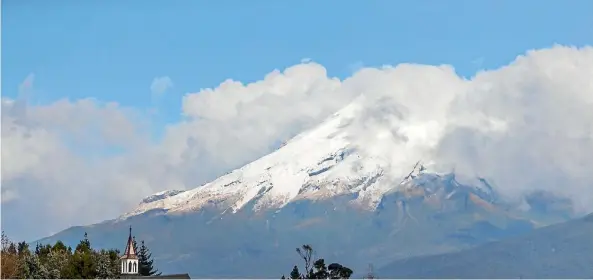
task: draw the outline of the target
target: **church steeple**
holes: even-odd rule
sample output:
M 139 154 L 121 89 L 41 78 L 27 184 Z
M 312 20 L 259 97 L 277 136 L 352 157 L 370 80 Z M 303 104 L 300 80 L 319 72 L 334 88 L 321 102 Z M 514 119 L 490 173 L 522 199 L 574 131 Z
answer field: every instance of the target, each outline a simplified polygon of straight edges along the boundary
M 134 241 L 132 235 L 132 229 L 130 225 L 129 231 L 129 235 L 127 243 L 123 254 L 120 259 L 121 267 L 121 274 L 138 274 L 138 258 L 135 251 L 134 245 Z
M 134 245 L 132 234 L 132 229 L 130 225 L 129 231 L 129 235 L 125 251 L 124 250 L 124 255 L 128 258 L 137 258 L 135 250 Z

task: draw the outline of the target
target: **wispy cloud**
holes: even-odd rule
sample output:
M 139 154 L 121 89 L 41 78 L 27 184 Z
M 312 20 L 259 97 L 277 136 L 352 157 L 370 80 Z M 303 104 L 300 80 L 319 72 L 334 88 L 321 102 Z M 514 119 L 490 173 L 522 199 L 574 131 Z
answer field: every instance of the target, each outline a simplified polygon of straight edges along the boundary
M 173 87 L 173 82 L 170 77 L 166 76 L 161 76 L 163 77 L 158 77 L 154 78 L 151 84 L 150 88 L 151 92 L 154 97 L 157 97 L 163 94 L 169 89 Z

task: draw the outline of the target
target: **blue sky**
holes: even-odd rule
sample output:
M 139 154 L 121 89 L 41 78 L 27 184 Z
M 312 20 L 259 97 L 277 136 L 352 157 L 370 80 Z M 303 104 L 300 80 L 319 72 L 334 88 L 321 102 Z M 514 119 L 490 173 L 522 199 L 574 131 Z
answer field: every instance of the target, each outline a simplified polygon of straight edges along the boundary
M 496 69 L 509 63 L 528 50 L 548 48 L 556 44 L 582 46 L 593 45 L 593 0 L 550 1 L 543 0 L 453 1 L 370 1 L 200 1 L 196 0 L 158 1 L 115 0 L 91 1 L 3 0 L 2 5 L 2 96 L 13 100 L 19 93 L 19 86 L 31 74 L 35 75 L 27 92 L 29 105 L 39 105 L 26 117 L 36 121 L 30 128 L 28 122 L 14 122 L 15 129 L 2 132 L 3 165 L 2 196 L 15 199 L 3 203 L 3 224 L 12 235 L 25 239 L 45 236 L 69 226 L 101 221 L 130 210 L 142 197 L 165 189 L 194 187 L 270 152 L 281 143 L 351 101 L 347 87 L 333 95 L 324 92 L 334 84 L 315 66 L 302 66 L 282 80 L 268 79 L 260 88 L 286 90 L 283 101 L 274 93 L 260 99 L 278 108 L 271 108 L 239 98 L 243 93 L 257 95 L 257 86 L 248 90 L 232 86 L 215 92 L 228 98 L 205 96 L 200 89 L 215 88 L 228 78 L 246 83 L 262 80 L 274 69 L 283 70 L 308 58 L 324 66 L 330 76 L 345 78 L 362 66 L 377 66 L 407 62 L 426 64 L 452 64 L 460 75 L 470 77 L 481 69 Z M 139 140 L 146 134 L 131 132 L 138 124 L 117 108 L 74 102 L 88 97 L 143 111 L 158 109 L 158 114 L 140 116 L 147 119 L 155 138 Z M 158 99 L 152 98 L 151 83 L 158 77 L 169 77 L 173 85 Z M 558 68 L 544 52 L 532 58 Z M 2 119 L 23 117 L 4 107 Z M 390 90 L 391 84 L 364 84 L 368 88 Z M 186 106 L 192 120 L 182 118 L 182 105 Z M 305 93 L 295 85 L 303 80 L 307 83 Z M 571 52 L 560 48 L 553 51 L 556 56 Z M 81 137 L 92 126 L 97 134 Z M 53 103 L 66 97 L 73 102 Z M 5 166 L 10 166 L 12 173 L 4 173 Z M 586 58 L 587 49 L 577 53 Z M 63 193 L 70 196 L 66 205 Z M 99 145 L 103 141 L 116 144 Z M 201 122 L 203 116 L 212 118 Z M 183 100 L 187 93 L 195 93 Z
M 159 103 L 159 122 L 170 122 L 179 119 L 181 97 L 184 93 L 197 91 L 201 88 L 214 87 L 227 78 L 248 82 L 260 79 L 268 72 L 295 64 L 304 58 L 310 58 L 326 67 L 330 75 L 341 77 L 349 75 L 354 67 L 410 62 L 436 64 L 451 63 L 462 75 L 472 75 L 477 69 L 495 67 L 506 63 L 528 49 L 547 47 L 555 43 L 578 45 L 591 44 L 593 40 L 593 2 L 587 0 L 555 1 L 342 1 L 125 1 L 81 1 L 3 0 L 2 21 L 2 95 L 16 96 L 17 87 L 29 73 L 34 73 L 37 91 L 31 99 L 32 103 L 45 103 L 65 97 L 73 99 L 93 97 L 106 101 L 115 101 L 125 106 L 146 107 L 151 106 L 150 85 L 154 77 L 169 76 L 175 85 Z

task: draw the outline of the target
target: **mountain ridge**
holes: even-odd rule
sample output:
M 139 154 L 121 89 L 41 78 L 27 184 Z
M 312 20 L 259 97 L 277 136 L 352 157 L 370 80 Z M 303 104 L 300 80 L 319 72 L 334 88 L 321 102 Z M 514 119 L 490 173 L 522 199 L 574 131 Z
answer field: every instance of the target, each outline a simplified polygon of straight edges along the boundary
M 481 245 L 474 248 L 456 252 L 427 256 L 420 256 L 394 262 L 377 270 L 379 277 L 402 278 L 474 278 L 529 278 L 533 279 L 552 278 L 593 278 L 593 217 L 592 213 L 583 217 L 566 222 L 548 226 L 514 237 Z

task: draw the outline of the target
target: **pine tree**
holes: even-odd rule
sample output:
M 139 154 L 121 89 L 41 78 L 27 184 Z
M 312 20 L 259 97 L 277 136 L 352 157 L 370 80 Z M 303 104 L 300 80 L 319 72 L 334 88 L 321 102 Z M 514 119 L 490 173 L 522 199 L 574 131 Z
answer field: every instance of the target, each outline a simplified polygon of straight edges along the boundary
M 162 274 L 158 272 L 158 270 L 153 267 L 153 264 L 152 255 L 149 250 L 144 241 L 141 241 L 141 246 L 137 252 L 139 261 L 138 260 L 139 266 L 139 270 L 138 270 L 140 275 L 145 276 L 161 275 Z
M 84 239 L 80 241 L 75 250 L 76 251 L 87 253 L 91 253 L 90 252 L 92 249 L 90 241 L 89 241 L 87 233 L 85 231 L 84 235 Z
M 40 245 L 38 252 L 38 256 L 39 256 L 41 260 L 45 260 L 51 251 L 52 249 L 52 245 L 51 247 L 48 243 L 47 245 Z
M 76 247 L 75 251 L 70 258 L 68 263 L 61 276 L 65 278 L 87 279 L 96 278 L 97 264 L 96 256 L 93 252 L 87 233 L 85 233 L 84 238 Z
M 89 252 L 75 251 L 65 268 L 62 277 L 72 279 L 72 278 L 81 279 L 90 279 L 96 277 L 96 259 L 94 255 Z
M 62 241 L 57 241 L 52 248 L 52 251 L 59 250 L 67 251 L 69 250 L 68 247 L 66 247 Z
M 24 241 L 18 243 L 17 248 L 18 255 L 21 256 L 24 254 L 30 253 L 29 249 L 29 245 Z
M 297 266 L 295 265 L 292 270 L 290 274 L 290 279 L 301 279 L 301 275 Z
M 133 237 L 133 248 L 135 253 L 138 254 L 138 248 L 137 243 L 134 235 Z

